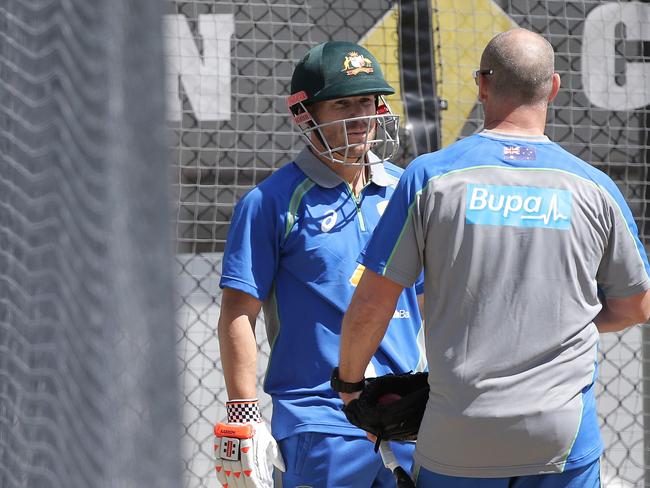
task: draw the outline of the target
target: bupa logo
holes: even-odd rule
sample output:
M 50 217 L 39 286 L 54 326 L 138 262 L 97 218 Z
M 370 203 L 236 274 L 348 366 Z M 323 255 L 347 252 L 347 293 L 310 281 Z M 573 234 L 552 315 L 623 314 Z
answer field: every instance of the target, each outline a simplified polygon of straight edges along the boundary
M 466 196 L 466 222 L 470 224 L 527 227 L 540 227 L 566 230 L 570 228 L 571 219 L 572 197 L 570 191 L 549 188 L 468 184 Z

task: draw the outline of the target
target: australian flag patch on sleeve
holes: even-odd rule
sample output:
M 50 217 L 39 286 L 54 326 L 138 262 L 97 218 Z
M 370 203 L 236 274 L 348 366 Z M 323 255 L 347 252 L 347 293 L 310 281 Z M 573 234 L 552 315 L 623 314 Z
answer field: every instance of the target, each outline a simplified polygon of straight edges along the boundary
M 509 160 L 530 161 L 536 159 L 536 155 L 534 147 L 518 146 L 505 146 L 503 149 L 503 155 L 505 160 Z

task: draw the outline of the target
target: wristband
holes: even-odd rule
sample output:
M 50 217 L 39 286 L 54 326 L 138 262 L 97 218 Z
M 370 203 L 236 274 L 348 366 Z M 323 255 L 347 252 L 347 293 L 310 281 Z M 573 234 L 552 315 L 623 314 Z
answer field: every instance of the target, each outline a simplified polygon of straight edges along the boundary
M 241 423 L 254 422 L 258 423 L 262 421 L 258 403 L 258 399 L 246 399 L 244 400 L 232 400 L 226 402 L 227 417 L 228 423 Z
M 335 367 L 332 372 L 330 380 L 330 384 L 332 389 L 337 392 L 342 393 L 352 393 L 364 390 L 365 384 L 365 378 L 358 382 L 346 382 L 339 379 L 339 368 Z

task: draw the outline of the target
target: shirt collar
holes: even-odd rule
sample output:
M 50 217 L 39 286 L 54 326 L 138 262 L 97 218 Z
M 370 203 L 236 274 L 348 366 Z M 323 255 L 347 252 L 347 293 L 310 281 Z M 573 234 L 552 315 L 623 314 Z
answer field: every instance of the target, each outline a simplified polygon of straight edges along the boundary
M 493 139 L 504 140 L 516 140 L 532 142 L 551 142 L 549 138 L 545 135 L 540 135 L 536 136 L 532 135 L 510 134 L 502 132 L 492 131 L 494 130 L 483 129 L 479 134 Z
M 344 180 L 314 155 L 307 146 L 296 156 L 294 163 L 313 181 L 318 185 L 325 188 L 333 188 L 341 184 Z M 383 162 L 379 162 L 370 165 L 370 171 L 371 183 L 385 187 L 395 182 L 386 171 Z M 367 159 L 371 162 L 380 161 L 378 157 L 373 153 L 369 151 Z

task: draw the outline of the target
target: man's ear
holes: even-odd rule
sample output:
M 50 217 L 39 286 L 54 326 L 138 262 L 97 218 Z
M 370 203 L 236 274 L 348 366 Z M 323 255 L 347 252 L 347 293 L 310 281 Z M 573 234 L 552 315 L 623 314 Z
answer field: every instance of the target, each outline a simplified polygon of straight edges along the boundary
M 478 96 L 478 100 L 482 103 L 487 99 L 488 93 L 488 82 L 483 78 L 485 77 L 479 77 Z
M 554 73 L 552 79 L 552 89 L 550 95 L 549 93 L 548 102 L 550 103 L 557 95 L 559 91 L 561 84 L 561 79 L 559 74 L 558 73 Z

